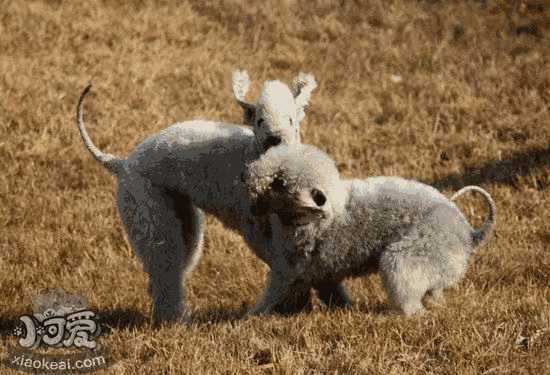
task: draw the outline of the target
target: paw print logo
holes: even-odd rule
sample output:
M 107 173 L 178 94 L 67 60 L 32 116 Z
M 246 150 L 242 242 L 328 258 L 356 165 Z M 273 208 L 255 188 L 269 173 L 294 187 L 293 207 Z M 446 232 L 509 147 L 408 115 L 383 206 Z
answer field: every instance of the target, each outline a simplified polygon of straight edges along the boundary
M 42 326 L 38 326 L 36 329 L 36 334 L 39 336 L 43 336 L 45 333 L 45 328 Z
M 19 326 L 17 327 L 13 330 L 13 335 L 17 337 L 19 337 L 23 336 L 23 327 Z

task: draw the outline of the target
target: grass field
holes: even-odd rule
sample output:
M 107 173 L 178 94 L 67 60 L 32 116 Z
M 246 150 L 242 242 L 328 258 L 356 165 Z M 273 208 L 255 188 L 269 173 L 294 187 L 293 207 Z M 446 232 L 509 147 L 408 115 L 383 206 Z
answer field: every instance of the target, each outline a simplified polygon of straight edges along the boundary
M 20 315 L 31 311 L 31 297 L 56 286 L 88 297 L 92 308 L 100 314 L 105 333 L 98 340 L 110 348 L 115 363 L 108 372 L 122 374 L 187 373 L 252 373 L 485 374 L 550 373 L 550 2 L 328 1 L 281 1 L 267 4 L 233 1 L 132 1 L 130 6 L 114 1 L 0 1 L 0 353 L 16 341 L 10 333 Z M 328 310 L 316 302 L 313 313 L 239 320 L 263 287 L 267 267 L 249 251 L 238 234 L 226 230 L 214 218 L 208 218 L 204 256 L 188 284 L 188 300 L 193 309 L 194 326 L 151 328 L 146 276 L 128 244 L 114 206 L 114 179 L 91 158 L 81 141 L 74 123 L 76 102 L 82 89 L 91 80 L 95 91 L 86 104 L 88 129 L 99 148 L 124 155 L 139 141 L 174 122 L 199 117 L 239 122 L 241 114 L 231 95 L 230 76 L 234 68 L 246 68 L 255 83 L 250 98 L 258 93 L 261 81 L 278 78 L 289 82 L 300 70 L 314 73 L 319 84 L 302 125 L 303 140 L 321 147 L 336 159 L 343 176 L 398 175 L 431 183 L 449 194 L 466 184 L 480 184 L 494 196 L 498 209 L 496 233 L 490 243 L 476 254 L 459 289 L 446 292 L 446 304 L 410 318 L 390 315 L 378 276 L 346 282 L 356 302 L 351 310 Z M 471 196 L 460 203 L 472 222 L 479 224 L 485 215 L 482 204 Z

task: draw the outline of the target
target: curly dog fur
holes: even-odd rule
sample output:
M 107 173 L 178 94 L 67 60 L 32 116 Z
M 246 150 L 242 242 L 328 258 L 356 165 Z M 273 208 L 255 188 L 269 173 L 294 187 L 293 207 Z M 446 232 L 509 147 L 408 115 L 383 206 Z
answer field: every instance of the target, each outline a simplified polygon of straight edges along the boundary
M 233 76 L 233 90 L 237 101 L 243 108 L 245 121 L 253 127 L 202 120 L 189 121 L 175 124 L 148 138 L 140 144 L 125 158 L 104 153 L 95 146 L 86 132 L 83 119 L 83 101 L 90 88 L 86 88 L 82 94 L 77 108 L 77 124 L 86 147 L 99 162 L 116 176 L 118 184 L 117 205 L 130 242 L 149 276 L 149 291 L 153 301 L 153 319 L 154 323 L 185 320 L 187 313 L 184 295 L 185 280 L 201 257 L 204 231 L 204 212 L 214 215 L 228 227 L 240 231 L 254 252 L 262 259 L 266 259 L 266 249 L 269 241 L 257 227 L 262 221 L 249 215 L 247 192 L 242 189 L 239 180 L 246 163 L 253 161 L 264 151 L 277 144 L 292 144 L 300 142 L 299 123 L 304 115 L 304 109 L 316 84 L 313 76 L 301 73 L 295 80 L 292 90 L 280 81 L 269 81 L 264 84 L 258 102 L 253 104 L 244 101 L 249 82 L 247 73 L 236 71 Z M 310 295 L 304 295 L 298 302 L 298 309 L 308 307 Z
M 463 188 L 449 200 L 435 189 L 419 182 L 395 177 L 375 177 L 364 179 L 341 179 L 333 160 L 317 148 L 307 145 L 282 145 L 271 149 L 249 165 L 243 179 L 254 201 L 254 213 L 269 216 L 274 239 L 269 259 L 271 268 L 265 292 L 251 314 L 269 313 L 278 302 L 298 290 L 309 290 L 313 285 L 338 285 L 345 278 L 379 271 L 391 303 L 403 313 L 409 315 L 423 310 L 422 300 L 427 293 L 440 299 L 443 290 L 460 280 L 464 275 L 471 252 L 489 237 L 495 222 L 495 204 L 486 190 L 473 186 Z M 489 216 L 480 230 L 473 229 L 453 201 L 468 190 L 480 193 L 489 208 Z

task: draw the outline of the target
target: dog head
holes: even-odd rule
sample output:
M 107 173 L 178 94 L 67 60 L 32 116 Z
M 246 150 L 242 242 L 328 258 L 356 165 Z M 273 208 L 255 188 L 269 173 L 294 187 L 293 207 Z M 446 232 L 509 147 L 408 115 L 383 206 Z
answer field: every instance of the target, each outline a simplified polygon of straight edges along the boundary
M 343 211 L 347 195 L 345 187 L 341 180 L 334 161 L 325 153 L 313 146 L 300 144 L 293 145 L 279 145 L 268 150 L 257 160 L 249 164 L 243 174 L 243 182 L 252 199 L 251 214 L 258 216 L 273 213 L 277 214 L 284 225 L 295 226 L 303 225 L 313 222 L 329 222 L 337 215 Z
M 268 81 L 264 83 L 257 103 L 251 103 L 244 100 L 250 84 L 248 74 L 244 71 L 234 71 L 233 76 L 233 92 L 238 103 L 244 110 L 244 123 L 253 127 L 258 150 L 262 153 L 274 146 L 281 144 L 293 144 L 300 143 L 300 133 L 299 126 L 301 121 L 305 116 L 304 108 L 309 104 L 311 92 L 317 85 L 314 77 L 310 74 L 300 73 L 294 80 L 292 88 L 278 80 Z

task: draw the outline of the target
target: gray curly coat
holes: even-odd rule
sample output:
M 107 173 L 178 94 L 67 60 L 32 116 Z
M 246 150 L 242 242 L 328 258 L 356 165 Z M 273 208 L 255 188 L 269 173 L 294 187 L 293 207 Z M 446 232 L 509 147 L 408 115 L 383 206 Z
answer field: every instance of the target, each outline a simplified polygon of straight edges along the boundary
M 470 255 L 491 233 L 495 220 L 495 205 L 489 194 L 479 187 L 467 187 L 460 190 L 449 200 L 435 189 L 425 184 L 396 177 L 375 177 L 364 179 L 341 179 L 333 160 L 317 148 L 307 145 L 285 145 L 272 148 L 248 166 L 243 178 L 254 201 L 254 212 L 259 215 L 270 215 L 272 242 L 268 261 L 271 267 L 265 292 L 251 314 L 269 313 L 280 301 L 293 294 L 305 294 L 312 286 L 339 285 L 344 278 L 363 275 L 379 270 L 391 304 L 407 315 L 423 310 L 422 298 L 427 294 L 440 299 L 443 290 L 460 280 L 464 275 Z M 480 230 L 473 229 L 457 206 L 452 201 L 467 191 L 475 191 L 481 194 L 489 208 L 489 216 Z

